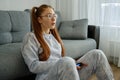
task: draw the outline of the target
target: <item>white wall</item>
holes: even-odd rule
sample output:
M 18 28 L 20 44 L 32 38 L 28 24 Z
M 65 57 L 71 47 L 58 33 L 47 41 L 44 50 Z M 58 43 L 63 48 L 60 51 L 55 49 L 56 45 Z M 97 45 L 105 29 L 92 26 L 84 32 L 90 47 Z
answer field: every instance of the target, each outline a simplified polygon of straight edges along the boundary
M 49 4 L 55 8 L 56 7 L 55 2 L 55 0 L 52 0 L 52 2 L 49 0 L 0 0 L 0 10 L 18 10 L 22 11 L 26 9 L 30 9 L 34 6 L 40 6 L 42 4 Z

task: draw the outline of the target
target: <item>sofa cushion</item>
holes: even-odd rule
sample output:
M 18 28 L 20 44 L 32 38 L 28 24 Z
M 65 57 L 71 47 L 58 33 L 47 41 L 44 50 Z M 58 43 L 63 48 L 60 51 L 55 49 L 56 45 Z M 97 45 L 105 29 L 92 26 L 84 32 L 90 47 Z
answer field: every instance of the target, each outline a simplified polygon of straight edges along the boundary
M 60 25 L 59 30 L 60 36 L 64 39 L 86 39 L 87 37 L 88 23 L 88 19 L 82 19 L 78 20 L 66 21 L 61 22 L 61 27 Z
M 30 19 L 30 13 L 29 13 L 25 11 L 2 11 L 1 9 L 0 14 L 0 44 L 5 44 L 13 42 L 21 42 L 25 34 L 30 31 L 30 26 L 31 28 L 30 24 L 31 26 Z
M 75 58 L 75 59 L 80 57 L 87 53 L 87 52 L 91 50 L 96 49 L 96 41 L 94 39 L 88 38 L 84 40 L 64 40 L 63 38 L 64 47 L 65 45 L 65 49 L 66 53 L 65 51 L 66 55 L 67 56 L 71 56 L 69 57 Z
M 56 27 L 59 28 L 59 26 L 61 22 L 61 16 L 59 11 L 55 11 L 55 12 L 57 15 Z
M 11 25 L 10 18 L 7 11 L 0 11 L 0 44 L 8 43 L 12 42 L 12 36 L 10 32 L 11 30 Z
M 23 11 L 10 11 L 8 12 L 9 14 L 11 19 L 12 27 L 11 31 L 12 37 L 12 42 L 21 42 L 25 34 L 30 31 L 30 23 L 31 25 L 30 20 L 30 13 Z

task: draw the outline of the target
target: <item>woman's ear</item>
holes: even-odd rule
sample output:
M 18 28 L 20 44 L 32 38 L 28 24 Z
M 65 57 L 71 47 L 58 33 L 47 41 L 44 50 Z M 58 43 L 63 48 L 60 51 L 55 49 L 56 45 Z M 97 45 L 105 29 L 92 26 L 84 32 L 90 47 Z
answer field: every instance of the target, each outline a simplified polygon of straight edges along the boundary
M 42 21 L 42 20 L 39 16 L 38 18 L 38 21 L 41 25 Z

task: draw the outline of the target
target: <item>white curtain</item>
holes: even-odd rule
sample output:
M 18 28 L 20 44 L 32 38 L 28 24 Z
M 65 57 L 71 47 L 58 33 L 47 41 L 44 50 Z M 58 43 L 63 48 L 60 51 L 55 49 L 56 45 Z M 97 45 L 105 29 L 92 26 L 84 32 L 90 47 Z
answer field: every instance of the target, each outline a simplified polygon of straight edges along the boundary
M 89 0 L 56 0 L 56 10 L 61 12 L 62 15 L 62 19 L 65 20 L 74 20 L 78 19 L 87 18 L 88 17 L 87 13 L 88 14 L 87 10 L 88 12 L 87 7 L 87 1 Z
M 105 3 L 101 4 L 101 26 L 100 30 L 101 28 L 100 32 L 101 30 L 100 37 L 100 44 L 99 48 L 103 50 L 103 52 L 104 50 L 110 62 L 112 62 L 120 67 L 120 61 L 119 63 L 120 59 L 120 36 L 119 38 L 120 32 L 120 3 Z
M 100 26 L 100 38 L 99 49 L 103 50 L 109 61 L 112 62 L 120 67 L 120 36 L 119 38 L 120 32 L 120 0 L 57 0 L 56 3 L 56 10 L 59 10 L 62 14 L 63 20 L 72 20 L 77 19 L 88 18 L 89 25 L 93 25 Z
M 100 38 L 99 49 L 103 50 L 109 61 L 115 64 L 119 67 L 120 67 L 120 36 L 119 38 L 120 32 L 120 0 L 89 0 L 88 3 L 88 14 L 89 24 L 97 25 L 100 26 Z

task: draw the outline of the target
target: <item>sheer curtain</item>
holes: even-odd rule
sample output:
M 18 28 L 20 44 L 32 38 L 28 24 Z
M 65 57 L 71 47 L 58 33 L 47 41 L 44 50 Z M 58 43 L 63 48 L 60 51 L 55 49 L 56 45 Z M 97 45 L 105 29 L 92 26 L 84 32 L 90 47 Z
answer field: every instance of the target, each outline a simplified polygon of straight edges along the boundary
M 90 1 L 92 0 L 88 1 L 88 13 L 91 13 L 87 15 L 89 16 L 88 17 L 90 21 L 89 24 L 94 24 L 100 26 L 100 38 L 99 49 L 103 50 L 109 61 L 115 64 L 119 67 L 120 67 L 120 36 L 119 38 L 120 32 L 120 0 L 98 0 L 100 1 L 96 0 L 96 1 L 94 0 Z M 90 7 L 94 7 L 93 8 L 91 8 L 95 10 L 91 10 Z M 90 3 L 93 2 L 95 3 Z M 93 16 L 94 14 L 94 18 Z
M 119 66 L 117 67 L 120 67 L 120 36 L 119 38 L 120 32 L 120 14 L 119 16 L 120 12 L 120 3 L 104 3 L 102 4 L 101 5 L 101 26 L 100 30 L 101 28 L 100 39 L 100 46 L 99 48 L 105 51 L 107 56 L 109 60 L 110 61 Z
M 85 18 L 88 18 L 87 15 L 88 17 L 87 13 L 88 14 L 87 10 L 88 12 L 87 7 L 87 1 L 89 0 L 56 0 L 56 10 L 61 12 L 62 14 L 62 19 L 65 20 L 73 20 Z
M 70 20 L 77 19 L 88 18 L 89 25 L 93 25 L 100 26 L 100 38 L 99 49 L 103 50 L 109 61 L 112 62 L 120 67 L 120 36 L 119 38 L 120 32 L 120 0 L 57 0 L 56 3 L 56 10 L 59 10 L 62 14 L 63 20 Z

